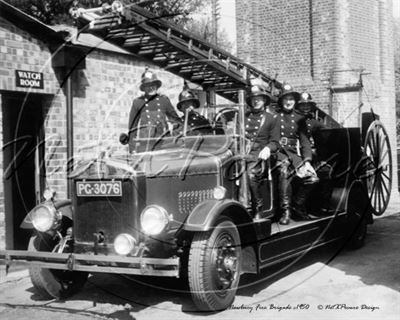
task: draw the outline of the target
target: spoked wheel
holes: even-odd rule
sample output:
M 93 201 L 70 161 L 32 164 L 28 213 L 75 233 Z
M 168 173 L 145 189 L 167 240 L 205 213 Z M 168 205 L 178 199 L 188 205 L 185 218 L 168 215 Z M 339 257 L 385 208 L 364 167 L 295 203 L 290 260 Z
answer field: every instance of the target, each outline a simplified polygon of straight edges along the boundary
M 372 122 L 367 131 L 364 145 L 365 161 L 365 172 L 364 179 L 368 193 L 369 198 L 374 215 L 378 216 L 383 214 L 387 207 L 390 199 L 392 184 L 392 158 L 389 138 L 385 129 L 380 121 L 376 120 Z
M 88 273 L 84 272 L 77 272 L 60 270 L 56 270 L 44 268 L 34 265 L 30 265 L 29 272 L 32 283 L 39 294 L 45 298 L 65 298 L 75 293 L 81 289 L 85 283 L 88 277 Z M 28 251 L 44 251 L 51 252 L 57 245 L 57 241 L 45 234 L 38 234 L 31 237 L 28 249 Z
M 218 311 L 223 310 L 230 306 L 234 300 L 240 277 L 241 257 L 241 249 L 239 233 L 234 223 L 228 218 L 222 218 L 211 231 L 195 233 L 191 246 L 189 258 L 188 269 L 189 286 L 193 300 L 197 307 L 203 311 Z

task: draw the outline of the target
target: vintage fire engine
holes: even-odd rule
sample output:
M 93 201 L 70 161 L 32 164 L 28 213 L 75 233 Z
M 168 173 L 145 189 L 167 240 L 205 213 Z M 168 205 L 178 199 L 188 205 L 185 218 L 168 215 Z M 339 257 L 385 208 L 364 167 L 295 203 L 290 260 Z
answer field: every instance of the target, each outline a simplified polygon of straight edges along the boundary
M 28 251 L 0 251 L 0 258 L 8 260 L 24 260 L 29 262 L 31 279 L 36 290 L 46 297 L 66 297 L 83 287 L 89 273 L 97 272 L 180 278 L 187 280 L 195 305 L 202 310 L 222 310 L 230 306 L 234 300 L 241 274 L 250 273 L 257 274 L 267 267 L 303 254 L 311 249 L 339 240 L 354 248 L 363 244 L 368 224 L 373 222 L 372 214 L 381 215 L 388 205 L 391 189 L 391 153 L 388 136 L 380 121 L 372 113 L 363 117 L 362 126 L 355 128 L 343 128 L 321 110 L 318 116 L 331 128 L 323 130 L 317 143 L 320 147 L 319 153 L 332 168 L 331 183 L 333 189 L 330 204 L 336 210 L 313 221 L 292 222 L 287 226 L 280 226 L 273 220 L 277 206 L 274 175 L 270 167 L 264 181 L 264 219 L 254 220 L 248 209 L 247 177 L 245 173 L 247 141 L 244 134 L 244 91 L 251 77 L 260 79 L 269 86 L 271 95 L 277 97 L 281 89 L 281 84 L 260 71 L 219 49 L 136 6 L 125 8 L 116 3 L 99 9 L 75 10 L 78 21 L 86 25 L 85 30 L 126 49 L 179 76 L 201 86 L 208 92 L 209 100 L 206 109 L 211 121 L 230 119 L 235 125 L 222 131 L 200 136 L 183 134 L 149 139 L 136 138 L 129 146 L 130 151 L 124 155 L 99 157 L 80 164 L 69 177 L 74 183 L 73 199 L 54 201 L 51 192 L 45 195 L 46 200 L 31 211 L 21 227 L 34 229 Z M 214 102 L 215 93 L 233 102 L 232 107 L 217 109 Z

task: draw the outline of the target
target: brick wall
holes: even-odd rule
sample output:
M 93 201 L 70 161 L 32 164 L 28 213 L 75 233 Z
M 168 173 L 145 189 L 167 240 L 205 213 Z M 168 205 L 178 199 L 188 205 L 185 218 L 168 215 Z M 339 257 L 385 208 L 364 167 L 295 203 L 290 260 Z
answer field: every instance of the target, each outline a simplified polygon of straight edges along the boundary
M 331 72 L 362 68 L 366 74 L 363 78 L 364 89 L 361 98 L 363 103 L 362 112 L 372 109 L 380 115 L 389 135 L 393 151 L 396 145 L 395 136 L 395 108 L 393 58 L 392 0 L 280 0 L 254 1 L 236 0 L 237 28 L 238 56 L 247 62 L 256 65 L 271 75 L 278 73 L 278 80 L 290 82 L 299 91 L 308 90 L 321 108 L 328 112 L 330 101 L 329 84 L 340 87 L 357 83 L 359 74 L 357 71 Z M 346 126 L 358 126 L 358 110 L 360 99 L 358 92 L 340 93 L 336 91 L 333 95 L 332 112 L 333 117 Z M 393 154 L 394 167 L 396 171 L 397 165 L 395 154 Z M 394 176 L 394 187 L 398 179 Z
M 400 129 L 400 18 L 398 17 L 395 21 L 394 28 L 394 32 L 393 36 L 394 38 L 395 62 L 395 66 L 397 67 L 395 71 L 395 77 L 396 99 L 397 121 L 397 125 Z M 400 131 L 398 128 L 397 133 L 398 133 L 397 138 L 397 145 L 400 145 Z
M 0 187 L 0 250 L 4 249 L 5 247 L 5 225 L 4 204 L 4 195 L 3 174 L 3 152 L 0 152 L 0 182 L 1 180 Z M 3 140 L 2 142 L 3 130 L 2 112 L 0 112 L 0 128 L 1 146 L 3 142 Z M 1 94 L 0 96 L 0 105 L 1 103 Z
M 121 58 L 118 54 L 95 52 L 87 58 L 86 69 L 77 73 L 77 79 L 78 86 L 74 90 L 76 96 L 74 100 L 74 109 L 81 111 L 74 116 L 75 151 L 79 148 L 88 143 L 101 142 L 106 145 L 115 145 L 121 132 L 127 132 L 129 112 L 133 98 L 143 94 L 139 89 L 141 76 L 145 68 L 145 64 L 141 62 L 124 60 L 121 64 Z M 163 84 L 159 92 L 168 96 L 174 105 L 177 103 L 179 94 L 183 86 L 183 81 L 177 77 L 173 77 L 170 73 L 159 70 L 156 74 Z
M 61 78 L 51 66 L 51 54 L 46 44 L 34 38 L 28 33 L 20 29 L 6 20 L 0 18 L 0 104 L 3 91 L 24 92 L 28 94 L 43 94 L 43 103 L 41 107 L 45 116 L 44 128 L 45 136 L 45 156 L 42 164 L 46 170 L 45 184 L 55 190 L 58 198 L 66 198 L 67 192 L 66 165 L 67 161 L 66 124 L 66 98 L 57 78 Z M 139 90 L 140 79 L 145 67 L 143 62 L 135 60 L 131 56 L 107 51 L 94 50 L 86 58 L 86 69 L 74 72 L 72 76 L 73 89 L 74 145 L 74 159 L 78 160 L 85 157 L 92 157 L 100 149 L 92 149 L 85 151 L 79 150 L 84 146 L 100 142 L 104 145 L 118 145 L 119 133 L 127 131 L 129 111 L 133 98 L 141 94 Z M 15 86 L 15 69 L 42 72 L 44 76 L 44 89 L 32 89 L 28 91 Z M 158 70 L 158 77 L 164 82 L 160 92 L 168 95 L 175 106 L 184 82 L 166 71 Z M 5 242 L 4 191 L 3 181 L 0 185 L 0 249 L 4 248 Z M 0 151 L 0 178 L 3 178 L 3 155 Z M 2 114 L 0 111 L 0 138 L 3 142 L 2 129 Z

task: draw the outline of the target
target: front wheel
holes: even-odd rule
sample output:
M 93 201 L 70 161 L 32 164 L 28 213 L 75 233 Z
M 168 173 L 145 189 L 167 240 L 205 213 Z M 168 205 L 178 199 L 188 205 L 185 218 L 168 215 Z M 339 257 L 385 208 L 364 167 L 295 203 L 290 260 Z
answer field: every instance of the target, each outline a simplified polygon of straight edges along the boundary
M 30 265 L 29 272 L 32 284 L 40 295 L 45 298 L 57 298 L 55 299 L 65 298 L 75 293 L 81 289 L 87 280 L 88 274 L 85 272 L 77 272 L 61 270 L 56 270 L 44 268 L 34 265 Z M 28 251 L 34 251 L 32 252 L 42 251 L 51 252 L 57 244 L 56 240 L 45 234 L 38 234 L 31 237 L 29 244 Z
M 234 223 L 228 217 L 223 217 L 218 221 L 213 229 L 207 232 L 200 232 L 195 234 L 192 241 L 189 255 L 188 270 L 188 275 L 189 285 L 193 301 L 198 308 L 203 311 L 218 311 L 223 310 L 230 306 L 234 300 L 239 282 L 241 270 L 241 246 L 239 233 Z

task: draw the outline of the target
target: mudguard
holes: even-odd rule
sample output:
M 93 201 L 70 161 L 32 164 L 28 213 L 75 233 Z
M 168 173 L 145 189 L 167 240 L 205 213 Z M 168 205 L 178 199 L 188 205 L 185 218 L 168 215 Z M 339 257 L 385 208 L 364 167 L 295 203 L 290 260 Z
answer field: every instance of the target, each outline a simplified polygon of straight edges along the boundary
M 352 181 L 349 187 L 334 188 L 331 195 L 330 206 L 335 209 L 336 212 L 342 212 L 344 211 L 351 215 L 352 214 L 356 213 L 365 217 L 368 223 L 373 223 L 372 212 L 370 202 L 368 198 L 368 195 L 362 182 L 358 180 L 354 180 L 356 181 Z
M 225 213 L 236 212 L 232 215 L 233 220 L 239 220 L 245 222 L 251 222 L 252 220 L 244 206 L 238 202 L 234 200 L 228 199 L 222 200 L 208 200 L 201 203 L 196 206 L 188 217 L 184 226 L 184 230 L 189 231 L 208 231 L 214 224 L 216 220 L 223 212 Z M 231 216 L 229 213 L 228 216 Z
M 58 211 L 60 211 L 63 216 L 67 217 L 72 220 L 72 201 L 69 199 L 62 199 L 64 200 L 59 200 L 52 203 Z M 33 225 L 31 221 L 31 214 L 34 210 L 37 207 L 35 206 L 26 216 L 22 222 L 20 226 L 20 228 L 27 229 L 34 229 Z M 47 200 L 46 202 L 42 202 L 44 203 L 48 202 Z
M 368 196 L 367 191 L 365 187 L 361 181 L 357 180 L 351 184 L 349 189 L 348 194 L 346 201 L 346 212 L 351 215 L 355 214 L 366 219 L 366 221 L 369 225 L 373 223 L 372 209 L 369 197 Z

